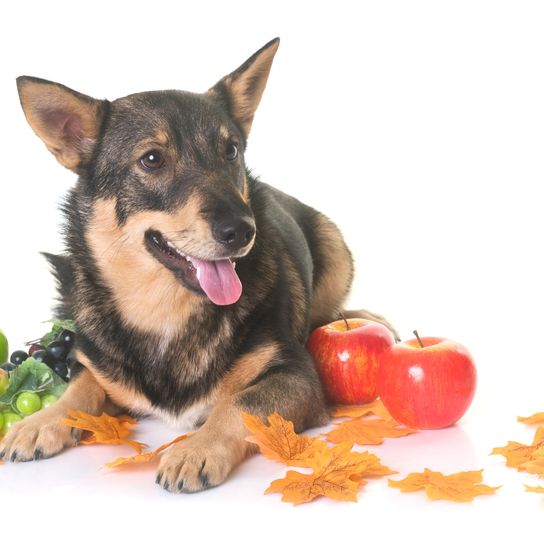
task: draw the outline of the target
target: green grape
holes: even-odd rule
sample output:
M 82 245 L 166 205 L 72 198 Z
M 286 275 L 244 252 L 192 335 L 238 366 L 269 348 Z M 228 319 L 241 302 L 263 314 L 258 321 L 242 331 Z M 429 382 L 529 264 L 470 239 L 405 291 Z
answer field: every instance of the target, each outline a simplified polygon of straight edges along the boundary
M 5 435 L 13 424 L 17 422 L 22 420 L 22 418 L 18 415 L 12 412 L 7 412 L 3 414 L 3 419 L 4 419 L 2 428 L 0 430 L 0 434 L 1 434 Z
M 17 397 L 16 404 L 17 410 L 24 416 L 28 416 L 41 409 L 41 400 L 38 394 L 31 392 L 23 392 Z
M 48 395 L 44 395 L 41 399 L 41 407 L 42 409 L 46 408 L 57 401 L 58 399 L 57 395 L 49 394 Z
M 4 423 L 4 417 L 3 413 L 0 412 L 0 437 L 2 434 L 2 430 Z

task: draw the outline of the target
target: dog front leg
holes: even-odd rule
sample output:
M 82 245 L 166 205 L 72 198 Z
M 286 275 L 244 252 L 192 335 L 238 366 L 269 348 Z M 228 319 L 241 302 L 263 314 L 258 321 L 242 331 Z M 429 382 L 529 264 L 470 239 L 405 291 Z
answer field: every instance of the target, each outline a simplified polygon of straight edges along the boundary
M 64 424 L 58 423 L 59 419 L 67 417 L 67 410 L 72 409 L 81 410 L 97 416 L 104 410 L 106 403 L 106 395 L 89 370 L 84 368 L 69 384 L 65 392 L 58 401 L 48 407 L 33 414 L 14 424 L 0 443 L 0 459 L 12 461 L 25 461 L 36 460 L 50 457 L 58 453 L 68 446 L 73 445 L 72 428 Z
M 167 490 L 174 492 L 195 492 L 219 485 L 244 458 L 256 451 L 256 446 L 244 440 L 250 434 L 244 425 L 241 413 L 245 412 L 259 416 L 264 422 L 269 414 L 276 412 L 293 422 L 297 433 L 308 427 L 323 425 L 329 420 L 324 404 L 322 390 L 311 359 L 303 346 L 298 346 L 293 354 L 293 347 L 289 351 L 289 357 L 276 351 L 274 360 L 262 361 L 265 351 L 260 347 L 251 362 L 251 355 L 245 355 L 243 363 L 238 362 L 233 371 L 224 381 L 220 399 L 201 428 L 186 439 L 174 445 L 161 457 L 156 482 Z

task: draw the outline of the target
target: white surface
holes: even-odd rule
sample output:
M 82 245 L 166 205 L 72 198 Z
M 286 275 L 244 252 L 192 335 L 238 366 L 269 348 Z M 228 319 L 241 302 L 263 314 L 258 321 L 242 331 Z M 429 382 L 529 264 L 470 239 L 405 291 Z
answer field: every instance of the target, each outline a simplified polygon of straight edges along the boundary
M 402 494 L 381 480 L 370 482 L 355 505 L 321 500 L 297 508 L 281 502 L 279 495 L 262 496 L 270 481 L 284 474 L 284 468 L 257 456 L 245 464 L 221 487 L 198 495 L 170 495 L 154 484 L 154 470 L 115 473 L 96 469 L 127 450 L 107 447 L 82 447 L 45 462 L 0 466 L 1 531 L 9 535 L 30 527 L 43 543 L 102 539 L 109 533 L 121 537 L 121 526 L 137 542 L 160 538 L 182 540 L 215 538 L 252 542 L 296 539 L 423 542 L 474 541 L 478 538 L 540 538 L 544 498 L 525 492 L 522 484 L 538 480 L 504 467 L 503 457 L 489 457 L 490 450 L 511 440 L 530 442 L 533 432 L 514 419 L 544 409 L 542 337 L 543 278 L 542 245 L 542 197 L 544 133 L 544 20 L 542 3 L 517 1 L 273 3 L 243 2 L 200 3 L 134 2 L 128 3 L 20 2 L 3 8 L 0 48 L 3 53 L 0 87 L 2 189 L 0 229 L 2 248 L 0 324 L 16 347 L 42 333 L 53 296 L 53 282 L 38 251 L 60 249 L 58 203 L 75 176 L 58 165 L 28 127 L 18 105 L 14 78 L 25 73 L 58 81 L 90 95 L 112 98 L 140 90 L 172 87 L 203 91 L 272 37 L 283 38 L 253 130 L 247 162 L 261 178 L 328 213 L 343 229 L 359 266 L 350 306 L 369 308 L 389 316 L 405 339 L 416 326 L 422 335 L 450 336 L 471 349 L 479 369 L 479 386 L 474 404 L 458 427 L 392 440 L 371 450 L 402 475 L 428 467 L 446 472 L 484 468 L 485 483 L 504 486 L 495 496 L 478 498 L 470 506 L 429 501 L 421 494 Z M 141 437 L 153 447 L 180 433 L 152 420 L 141 424 Z

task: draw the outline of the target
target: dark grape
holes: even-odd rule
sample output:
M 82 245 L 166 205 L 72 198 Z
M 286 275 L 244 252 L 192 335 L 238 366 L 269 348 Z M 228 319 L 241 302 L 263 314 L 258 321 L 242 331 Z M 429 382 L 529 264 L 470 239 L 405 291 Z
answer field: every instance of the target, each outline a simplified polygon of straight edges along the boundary
M 19 365 L 20 364 L 27 359 L 29 355 L 24 351 L 20 350 L 17 350 L 11 354 L 10 361 L 12 363 L 15 365 Z
M 75 333 L 69 330 L 65 329 L 57 336 L 57 341 L 59 341 L 63 342 L 67 345 L 69 350 L 73 345 L 75 340 Z
M 69 347 L 64 342 L 58 341 L 54 341 L 47 346 L 46 351 L 55 361 L 60 361 L 64 362 L 69 351 Z
M 68 369 L 67 365 L 63 362 L 58 361 L 53 364 L 52 368 L 59 376 L 65 380 L 67 380 L 68 376 Z
M 54 361 L 54 360 L 45 349 L 40 350 L 36 351 L 33 354 L 33 358 L 38 361 L 47 364 L 51 366 Z
M 0 368 L 6 371 L 7 372 L 9 372 L 16 368 L 16 365 L 10 362 L 7 362 L 0 366 Z
M 42 345 L 38 344 L 32 344 L 29 348 L 28 352 L 30 356 L 33 356 L 33 352 L 34 353 L 37 351 L 46 349 Z

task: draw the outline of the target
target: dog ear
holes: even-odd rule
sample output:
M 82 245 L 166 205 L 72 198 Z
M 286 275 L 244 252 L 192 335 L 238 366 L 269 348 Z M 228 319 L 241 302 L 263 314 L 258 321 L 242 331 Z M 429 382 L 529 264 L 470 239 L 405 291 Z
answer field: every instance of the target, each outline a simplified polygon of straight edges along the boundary
M 226 104 L 227 108 L 233 119 L 238 125 L 247 139 L 250 130 L 255 112 L 259 104 L 266 85 L 274 57 L 281 41 L 276 37 L 255 53 L 236 70 L 220 80 L 208 93 L 222 100 Z
M 17 79 L 17 86 L 22 107 L 27 120 L 33 130 L 41 139 L 62 165 L 78 173 L 83 163 L 90 158 L 97 140 L 100 128 L 106 109 L 107 101 L 97 100 L 72 90 L 62 85 L 37 78 L 22 76 Z

